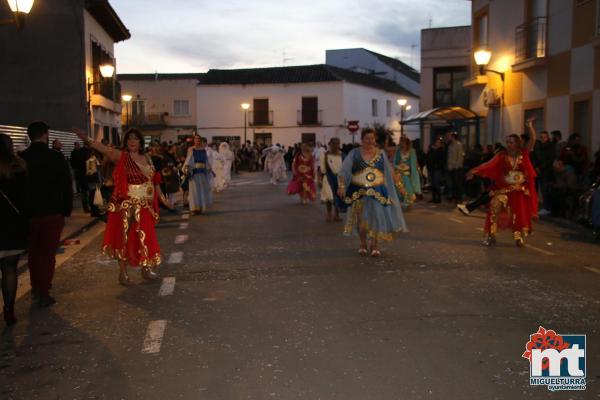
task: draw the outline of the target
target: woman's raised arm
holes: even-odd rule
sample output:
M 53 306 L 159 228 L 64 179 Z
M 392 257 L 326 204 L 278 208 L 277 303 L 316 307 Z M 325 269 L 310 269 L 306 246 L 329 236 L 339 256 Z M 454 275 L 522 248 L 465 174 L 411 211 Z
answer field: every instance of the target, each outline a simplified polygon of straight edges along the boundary
M 78 136 L 82 141 L 92 148 L 98 151 L 107 157 L 115 163 L 119 161 L 121 155 L 121 151 L 107 146 L 101 143 L 91 139 L 83 132 L 77 128 L 73 128 L 74 134 Z

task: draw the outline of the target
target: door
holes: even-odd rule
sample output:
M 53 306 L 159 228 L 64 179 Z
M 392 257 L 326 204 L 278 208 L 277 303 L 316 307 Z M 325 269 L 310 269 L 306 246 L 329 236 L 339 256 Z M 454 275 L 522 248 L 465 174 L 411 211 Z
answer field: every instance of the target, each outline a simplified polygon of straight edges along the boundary
M 254 99 L 253 104 L 253 125 L 269 125 L 269 99 Z
M 316 134 L 314 133 L 302 133 L 301 138 L 301 142 L 304 143 L 309 143 L 313 145 L 314 146 L 316 142 Z
M 303 125 L 318 125 L 318 97 L 302 97 L 302 119 L 301 121 Z
M 254 138 L 254 142 L 258 145 L 262 145 L 271 146 L 272 144 L 272 134 L 270 133 L 255 133 Z
M 589 150 L 591 143 L 591 130 L 590 107 L 590 103 L 588 100 L 574 102 L 573 115 L 573 128 L 572 133 L 578 133 L 581 137 L 581 143 L 585 145 Z

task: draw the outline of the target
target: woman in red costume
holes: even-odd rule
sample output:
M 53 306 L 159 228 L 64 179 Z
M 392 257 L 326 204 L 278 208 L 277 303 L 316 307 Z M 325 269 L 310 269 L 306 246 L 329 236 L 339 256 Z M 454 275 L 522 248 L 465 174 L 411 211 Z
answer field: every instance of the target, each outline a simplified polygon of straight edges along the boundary
M 119 283 L 128 287 L 132 283 L 127 272 L 127 265 L 141 268 L 143 278 L 150 280 L 158 278 L 154 270 L 161 262 L 161 256 L 155 229 L 159 216 L 158 204 L 159 200 L 169 207 L 160 189 L 160 174 L 156 172 L 150 159 L 144 152 L 143 145 L 144 141 L 141 133 L 135 129 L 131 129 L 125 133 L 123 141 L 125 145 L 123 150 L 113 149 L 98 142 L 90 140 L 87 135 L 76 129 L 76 133 L 84 142 L 116 164 L 113 175 L 114 185 L 114 190 L 107 209 L 108 217 L 102 250 L 106 254 L 118 260 L 120 269 L 119 276 Z
M 293 178 L 288 185 L 287 191 L 289 195 L 299 194 L 302 204 L 307 204 L 308 201 L 314 202 L 316 198 L 315 171 L 314 162 L 311 146 L 304 142 L 301 146 L 301 152 L 297 154 L 294 158 L 292 165 Z
M 535 186 L 535 171 L 530 160 L 530 152 L 535 144 L 536 138 L 536 132 L 533 126 L 533 118 L 526 123 L 530 133 L 530 139 L 526 144 L 522 144 L 519 135 L 513 134 L 508 137 L 506 143 L 506 150 L 500 152 L 491 160 L 471 170 L 467 175 L 467 179 L 471 179 L 476 175 L 493 181 L 490 191 L 490 201 L 484 227 L 485 238 L 483 245 L 490 246 L 496 244 L 496 234 L 499 229 L 511 228 L 516 245 L 520 247 L 524 247 L 524 237 L 532 233 L 532 218 L 537 217 L 538 207 L 538 198 Z

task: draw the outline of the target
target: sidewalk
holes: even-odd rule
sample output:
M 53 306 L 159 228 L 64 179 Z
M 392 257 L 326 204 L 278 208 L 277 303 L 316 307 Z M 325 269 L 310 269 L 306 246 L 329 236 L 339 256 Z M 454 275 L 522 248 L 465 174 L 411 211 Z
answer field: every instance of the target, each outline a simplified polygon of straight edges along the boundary
M 65 219 L 65 225 L 61 234 L 60 246 L 56 253 L 61 253 L 64 251 L 63 244 L 64 241 L 78 236 L 83 232 L 89 229 L 97 223 L 99 219 L 91 216 L 83 211 L 80 198 L 78 194 L 74 194 L 74 201 L 73 210 L 71 216 Z M 18 269 L 21 275 L 26 269 L 28 260 L 26 253 L 21 256 Z

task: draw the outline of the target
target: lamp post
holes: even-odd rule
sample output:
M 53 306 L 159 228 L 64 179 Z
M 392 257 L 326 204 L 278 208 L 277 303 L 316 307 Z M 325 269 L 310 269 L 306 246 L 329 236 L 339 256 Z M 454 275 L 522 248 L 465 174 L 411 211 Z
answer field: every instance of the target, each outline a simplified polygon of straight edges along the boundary
M 247 112 L 250 106 L 251 105 L 247 103 L 243 103 L 242 102 L 241 107 L 244 111 L 244 143 L 243 143 L 245 146 L 247 139 Z
M 93 86 L 100 83 L 100 81 L 94 81 L 88 77 L 87 89 L 88 93 L 88 135 L 91 134 L 91 127 L 92 107 L 91 90 Z M 114 65 L 106 63 L 99 66 L 100 73 L 103 78 L 111 78 L 114 74 L 114 69 L 115 71 Z
M 502 93 L 500 99 L 500 134 L 503 134 L 504 130 L 503 123 L 503 108 L 505 85 L 505 73 L 499 71 L 486 68 L 486 67 L 490 61 L 492 54 L 490 50 L 484 49 L 478 49 L 474 54 L 475 61 L 479 68 L 479 74 L 483 75 L 489 72 L 495 74 L 499 75 L 502 83 Z M 492 142 L 495 142 L 495 127 L 492 130 Z
M 122 94 L 122 99 L 125 103 L 126 109 L 126 127 L 129 128 L 129 105 L 132 99 L 132 95 L 128 94 L 124 94 L 123 96 Z
M 7 25 L 12 24 L 16 25 L 18 31 L 22 31 L 25 23 L 25 16 L 30 13 L 34 0 L 7 0 L 9 6 L 14 15 L 13 14 L 13 18 L 8 19 L 0 20 L 0 25 Z
M 401 137 L 405 136 L 404 135 L 404 127 L 403 123 L 404 119 L 404 113 L 405 109 L 410 109 L 410 104 L 408 107 L 407 104 L 408 100 L 406 98 L 402 98 L 397 100 L 397 102 L 400 108 L 400 129 Z

